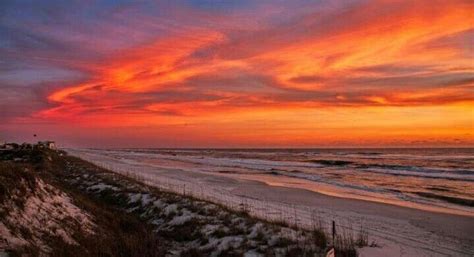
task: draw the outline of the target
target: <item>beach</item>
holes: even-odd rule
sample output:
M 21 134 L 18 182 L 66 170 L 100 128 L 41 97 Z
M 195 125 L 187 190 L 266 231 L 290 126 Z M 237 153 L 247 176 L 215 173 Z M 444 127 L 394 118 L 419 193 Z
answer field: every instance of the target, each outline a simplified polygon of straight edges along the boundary
M 333 220 L 339 233 L 356 233 L 361 229 L 367 230 L 370 239 L 378 246 L 360 249 L 361 256 L 377 256 L 382 253 L 386 256 L 471 256 L 474 252 L 474 218 L 467 206 L 449 210 L 436 205 L 433 210 L 425 210 L 416 206 L 401 206 L 397 204 L 385 203 L 379 200 L 371 201 L 359 199 L 367 196 L 346 197 L 347 192 L 343 195 L 316 192 L 306 188 L 301 188 L 299 184 L 306 182 L 297 178 L 288 178 L 280 179 L 278 175 L 270 174 L 250 174 L 227 172 L 205 172 L 194 169 L 192 165 L 181 164 L 175 168 L 165 168 L 162 162 L 149 156 L 137 158 L 137 154 L 129 151 L 121 151 L 81 149 L 68 149 L 69 153 L 116 172 L 140 179 L 159 188 L 165 188 L 235 207 L 245 204 L 253 215 L 272 220 L 282 219 L 288 222 L 293 222 L 299 226 L 312 226 L 317 223 L 328 229 Z M 172 160 L 176 156 L 170 155 Z

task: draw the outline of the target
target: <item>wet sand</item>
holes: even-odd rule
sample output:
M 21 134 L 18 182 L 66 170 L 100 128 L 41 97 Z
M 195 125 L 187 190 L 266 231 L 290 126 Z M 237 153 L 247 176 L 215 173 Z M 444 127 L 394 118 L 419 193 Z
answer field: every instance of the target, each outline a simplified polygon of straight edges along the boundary
M 440 213 L 431 212 L 415 209 L 368 201 L 335 197 L 313 192 L 308 190 L 265 185 L 265 184 L 242 183 L 239 187 L 231 192 L 236 194 L 251 197 L 260 197 L 265 196 L 265 200 L 280 202 L 280 201 L 290 203 L 301 206 L 305 206 L 321 208 L 338 212 L 345 212 L 350 211 L 365 216 L 378 216 L 398 220 L 406 221 L 414 225 L 432 232 L 436 234 L 443 234 L 447 236 L 455 236 L 461 239 L 470 239 L 474 247 L 474 218 L 470 217 Z
M 423 210 L 376 202 L 331 196 L 304 189 L 270 185 L 261 181 L 253 180 L 248 177 L 243 178 L 239 175 L 223 174 L 219 175 L 186 171 L 161 171 L 159 176 L 196 183 L 206 187 L 217 188 L 237 197 L 260 200 L 270 203 L 266 207 L 270 209 L 278 209 L 275 205 L 282 204 L 295 206 L 290 212 L 295 211 L 299 219 L 307 219 L 310 215 L 308 209 L 317 213 L 326 221 L 335 220 L 337 225 L 343 226 L 343 230 L 350 231 L 350 227 L 356 231 L 362 226 L 368 230 L 370 241 L 374 240 L 380 247 L 361 249 L 362 256 L 380 256 L 381 252 L 385 257 L 392 256 L 474 256 L 474 217 L 470 216 L 450 214 Z

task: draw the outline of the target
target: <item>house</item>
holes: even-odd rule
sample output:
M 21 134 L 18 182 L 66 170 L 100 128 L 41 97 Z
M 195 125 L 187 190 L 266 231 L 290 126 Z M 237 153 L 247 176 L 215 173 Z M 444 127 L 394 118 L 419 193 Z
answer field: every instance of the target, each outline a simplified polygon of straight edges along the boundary
M 37 145 L 40 148 L 45 148 L 55 150 L 57 149 L 56 145 L 54 141 L 39 141 Z

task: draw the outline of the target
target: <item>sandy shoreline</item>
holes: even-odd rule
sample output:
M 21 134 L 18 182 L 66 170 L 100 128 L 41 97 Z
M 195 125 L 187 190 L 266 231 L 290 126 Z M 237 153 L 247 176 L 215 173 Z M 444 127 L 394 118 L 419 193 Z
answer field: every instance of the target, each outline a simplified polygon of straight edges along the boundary
M 251 196 L 265 195 L 266 199 L 272 201 L 281 201 L 290 202 L 296 205 L 309 206 L 315 206 L 337 212 L 350 210 L 361 215 L 372 216 L 379 216 L 394 219 L 400 219 L 408 222 L 435 233 L 443 233 L 449 235 L 455 235 L 461 238 L 470 239 L 474 244 L 474 218 L 465 216 L 425 211 L 411 208 L 375 202 L 330 196 L 303 189 L 291 188 L 279 186 L 274 186 L 262 184 L 258 185 L 251 183 L 248 184 L 244 183 L 238 189 L 232 190 L 236 194 L 253 197 Z
M 106 166 L 118 172 L 131 172 L 145 177 L 149 184 L 180 183 L 186 185 L 186 190 L 205 191 L 216 199 L 226 201 L 241 201 L 245 199 L 252 200 L 256 209 L 256 213 L 274 213 L 296 215 L 299 223 L 309 225 L 314 212 L 326 222 L 335 220 L 339 227 L 358 228 L 363 227 L 368 229 L 370 240 L 375 240 L 380 247 L 374 248 L 366 248 L 361 250 L 362 256 L 376 256 L 382 254 L 386 256 L 472 256 L 474 252 L 474 218 L 466 216 L 433 212 L 381 203 L 330 196 L 304 189 L 268 185 L 268 184 L 246 178 L 221 174 L 214 174 L 174 169 L 158 169 L 149 163 L 111 157 L 105 155 L 99 151 L 78 151 L 74 150 L 70 152 L 89 160 Z
M 347 198 L 334 197 L 304 189 L 292 188 L 262 184 L 246 183 L 242 183 L 240 187 L 232 191 L 236 194 L 251 197 L 265 195 L 266 200 L 291 202 L 296 205 L 311 206 L 316 206 L 327 209 L 337 211 L 344 211 L 351 210 L 362 215 L 379 216 L 395 219 L 403 219 L 431 230 L 433 233 L 451 231 L 456 233 L 461 237 L 474 239 L 474 218 L 461 215 L 457 215 L 433 212 L 381 203 Z
M 362 256 L 376 256 L 382 252 L 385 256 L 444 256 L 448 255 L 461 256 L 470 256 L 474 251 L 474 217 L 428 211 L 394 205 L 362 200 L 331 196 L 304 189 L 270 185 L 263 182 L 227 176 L 219 176 L 204 174 L 199 175 L 184 171 L 178 175 L 182 180 L 184 176 L 203 181 L 209 185 L 226 187 L 231 194 L 241 197 L 263 200 L 266 202 L 291 204 L 295 206 L 298 215 L 305 216 L 304 209 L 311 209 L 323 215 L 330 215 L 329 219 L 334 219 L 339 224 L 357 229 L 361 226 L 367 226 L 372 239 L 374 239 L 382 248 L 368 248 L 362 250 Z M 167 176 L 174 177 L 177 173 L 173 172 Z
M 365 202 L 372 202 L 381 203 L 385 205 L 393 205 L 395 206 L 440 213 L 464 216 L 474 218 L 474 212 L 455 209 L 449 209 L 439 206 L 431 206 L 419 204 L 411 202 L 398 201 L 393 199 L 372 197 L 365 195 L 356 194 L 350 190 L 342 191 L 335 191 L 333 186 L 328 186 L 323 183 L 318 183 L 301 179 L 275 176 L 269 175 L 251 175 L 243 174 L 245 175 L 238 174 L 240 175 L 225 174 L 224 176 L 240 178 L 252 181 L 258 181 L 266 184 L 272 186 L 291 188 L 306 190 L 327 196 L 338 198 L 357 200 L 361 200 Z

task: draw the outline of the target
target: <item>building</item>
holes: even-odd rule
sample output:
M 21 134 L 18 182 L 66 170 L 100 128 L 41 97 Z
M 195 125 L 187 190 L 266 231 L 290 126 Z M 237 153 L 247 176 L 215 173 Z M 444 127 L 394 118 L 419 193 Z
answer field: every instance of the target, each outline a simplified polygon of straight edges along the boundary
M 39 148 L 45 148 L 55 150 L 57 149 L 56 145 L 54 141 L 39 141 L 38 144 L 37 144 Z

